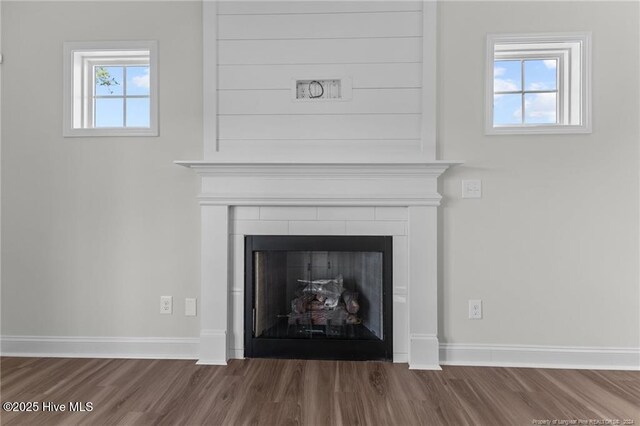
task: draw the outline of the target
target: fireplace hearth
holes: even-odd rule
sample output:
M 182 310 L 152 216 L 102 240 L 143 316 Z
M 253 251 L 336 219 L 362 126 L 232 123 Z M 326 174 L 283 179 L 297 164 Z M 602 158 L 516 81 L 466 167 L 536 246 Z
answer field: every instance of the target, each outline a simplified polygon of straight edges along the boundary
M 392 237 L 386 236 L 246 236 L 245 244 L 245 357 L 372 360 L 392 360 Z

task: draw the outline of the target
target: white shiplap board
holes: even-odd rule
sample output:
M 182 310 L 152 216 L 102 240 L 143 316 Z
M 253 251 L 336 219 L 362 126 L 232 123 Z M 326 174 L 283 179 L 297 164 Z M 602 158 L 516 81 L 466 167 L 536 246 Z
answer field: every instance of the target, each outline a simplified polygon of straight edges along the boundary
M 219 139 L 286 139 L 290 140 L 313 139 L 419 139 L 421 128 L 421 114 L 365 114 L 361 115 L 291 115 L 219 116 Z
M 219 16 L 218 35 L 219 40 L 236 40 L 295 39 L 346 38 L 386 37 L 416 37 L 422 35 L 422 12 L 417 11 L 393 13 L 346 13 L 304 14 L 293 17 L 289 15 L 225 15 Z
M 283 90 L 244 90 L 222 91 L 218 93 L 220 115 L 279 114 L 361 114 L 365 113 L 376 114 L 387 113 L 416 114 L 421 112 L 421 89 L 353 89 L 352 98 L 346 101 L 294 101 L 291 90 L 285 89 Z
M 218 3 L 218 15 L 241 14 L 305 14 L 328 13 L 385 12 L 414 11 L 418 11 L 422 10 L 422 1 L 252 1 L 224 1 Z
M 380 63 L 376 64 L 318 64 L 296 65 L 219 65 L 218 70 L 219 81 L 218 90 L 241 89 L 251 90 L 258 89 L 290 89 L 293 78 L 311 76 L 338 76 L 351 77 L 353 89 L 372 88 L 420 88 L 422 81 L 422 63 Z
M 408 38 L 324 39 L 284 40 L 222 40 L 218 42 L 218 58 L 219 64 L 316 64 L 339 63 L 379 63 L 402 62 L 420 62 L 422 58 L 422 47 L 421 38 L 416 37 Z

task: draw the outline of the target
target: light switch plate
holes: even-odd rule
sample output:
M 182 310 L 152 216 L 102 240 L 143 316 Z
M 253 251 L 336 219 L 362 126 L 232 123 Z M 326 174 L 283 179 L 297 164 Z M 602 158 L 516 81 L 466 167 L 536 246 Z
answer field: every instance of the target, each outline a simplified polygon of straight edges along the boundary
M 481 180 L 477 179 L 471 180 L 462 180 L 462 198 L 482 198 L 482 185 Z
M 197 310 L 196 305 L 197 307 L 197 302 L 195 298 L 186 298 L 185 301 L 185 316 L 196 316 L 197 314 Z

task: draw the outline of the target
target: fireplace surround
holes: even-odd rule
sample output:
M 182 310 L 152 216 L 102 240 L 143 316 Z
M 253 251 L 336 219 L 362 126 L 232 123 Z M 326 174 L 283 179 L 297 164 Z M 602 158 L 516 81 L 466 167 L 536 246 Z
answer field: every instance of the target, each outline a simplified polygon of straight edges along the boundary
M 439 176 L 448 168 L 459 162 L 431 161 L 408 163 L 253 163 L 210 161 L 177 161 L 179 165 L 191 168 L 200 176 L 202 185 L 199 197 L 201 216 L 200 354 L 198 363 L 224 365 L 228 359 L 244 357 L 244 240 L 247 235 L 316 235 L 359 236 L 372 235 L 393 237 L 393 341 L 393 362 L 407 362 L 412 369 L 439 369 L 437 265 L 438 253 L 438 228 L 437 211 L 441 198 L 437 189 Z

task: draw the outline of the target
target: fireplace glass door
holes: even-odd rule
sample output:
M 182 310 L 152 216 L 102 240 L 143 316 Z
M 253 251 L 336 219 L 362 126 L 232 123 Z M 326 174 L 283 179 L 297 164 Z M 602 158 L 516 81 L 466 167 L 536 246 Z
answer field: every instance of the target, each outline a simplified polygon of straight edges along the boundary
M 372 359 L 390 359 L 391 326 L 390 300 L 385 299 L 390 295 L 390 237 L 267 237 L 247 237 L 247 291 L 245 339 L 245 355 L 299 358 Z

